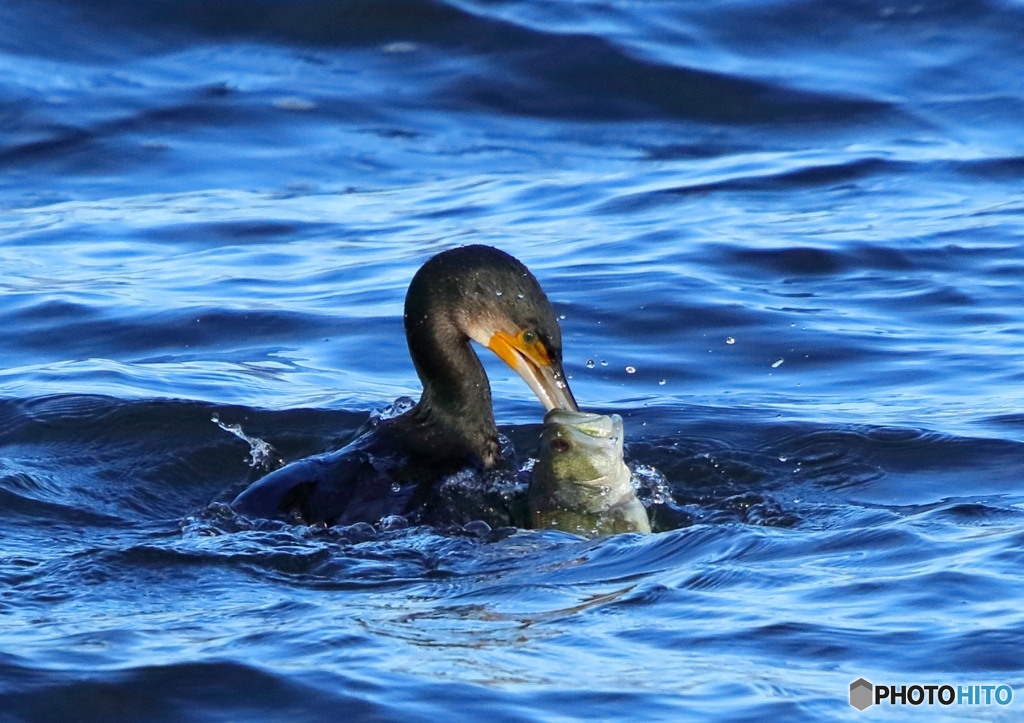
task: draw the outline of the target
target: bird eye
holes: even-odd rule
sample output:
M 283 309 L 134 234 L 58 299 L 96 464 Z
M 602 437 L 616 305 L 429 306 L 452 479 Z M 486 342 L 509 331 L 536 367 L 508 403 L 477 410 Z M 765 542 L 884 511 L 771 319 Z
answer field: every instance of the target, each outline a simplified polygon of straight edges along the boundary
M 526 344 L 532 344 L 537 342 L 538 338 L 537 333 L 531 330 L 524 330 L 521 335 L 522 341 Z

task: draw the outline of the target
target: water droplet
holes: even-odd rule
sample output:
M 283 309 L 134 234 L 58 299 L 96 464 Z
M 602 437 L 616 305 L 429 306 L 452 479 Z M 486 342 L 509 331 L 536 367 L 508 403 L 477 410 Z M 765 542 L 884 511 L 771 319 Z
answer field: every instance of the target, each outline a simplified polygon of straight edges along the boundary
M 517 297 L 518 299 L 522 299 L 524 298 L 524 294 L 520 293 L 517 293 Z
M 593 359 L 588 359 L 586 362 L 586 366 L 588 369 L 592 369 L 595 367 L 595 363 Z
M 789 458 L 785 455 L 780 455 L 778 458 L 780 462 L 786 462 L 788 459 Z
M 499 290 L 497 291 L 496 292 L 496 296 L 501 297 L 503 293 L 503 292 Z
M 620 439 L 616 436 L 614 435 L 610 437 L 609 436 L 609 441 L 613 444 L 617 443 Z
M 401 491 L 401 485 L 397 482 L 392 482 L 391 487 L 392 492 L 397 493 Z
M 725 342 L 726 344 L 731 345 L 735 344 L 735 338 L 730 336 L 725 338 Z
M 296 111 L 308 111 L 316 108 L 316 104 L 310 100 L 298 97 L 284 97 L 273 100 L 272 105 L 279 110 Z
M 600 363 L 601 366 L 606 367 L 608 364 L 609 363 L 605 360 L 601 360 Z
M 412 42 L 404 41 L 399 41 L 386 44 L 380 49 L 386 53 L 407 53 L 414 52 L 417 48 L 417 44 Z
M 659 385 L 663 386 L 666 385 L 666 381 L 667 380 L 663 379 L 659 381 Z
M 773 365 L 771 365 L 773 369 L 776 368 L 780 367 L 784 362 L 784 358 L 780 358 L 771 364 Z
M 636 368 L 632 366 L 627 366 L 626 365 L 625 370 L 628 374 L 635 374 L 636 370 Z
M 565 320 L 566 318 L 567 317 L 563 314 L 559 315 L 559 317 L 560 320 Z

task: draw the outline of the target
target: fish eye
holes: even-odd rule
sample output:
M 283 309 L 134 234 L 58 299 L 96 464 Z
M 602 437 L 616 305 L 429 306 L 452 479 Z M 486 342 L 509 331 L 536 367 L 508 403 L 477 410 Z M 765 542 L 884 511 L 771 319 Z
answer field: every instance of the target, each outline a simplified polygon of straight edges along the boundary
M 570 445 L 566 440 L 559 438 L 555 438 L 550 443 L 550 448 L 554 451 L 559 453 L 563 453 L 569 451 Z
M 526 344 L 535 344 L 538 340 L 538 336 L 536 332 L 531 330 L 524 330 L 521 335 L 522 341 Z

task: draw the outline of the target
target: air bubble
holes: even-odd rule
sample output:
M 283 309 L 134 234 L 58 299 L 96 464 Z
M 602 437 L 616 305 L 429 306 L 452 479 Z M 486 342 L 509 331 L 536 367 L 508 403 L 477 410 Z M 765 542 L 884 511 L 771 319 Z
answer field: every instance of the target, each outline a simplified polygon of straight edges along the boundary
M 409 526 L 409 522 L 406 518 L 399 515 L 390 515 L 382 518 L 379 523 L 379 528 L 383 531 L 393 531 L 407 528 Z

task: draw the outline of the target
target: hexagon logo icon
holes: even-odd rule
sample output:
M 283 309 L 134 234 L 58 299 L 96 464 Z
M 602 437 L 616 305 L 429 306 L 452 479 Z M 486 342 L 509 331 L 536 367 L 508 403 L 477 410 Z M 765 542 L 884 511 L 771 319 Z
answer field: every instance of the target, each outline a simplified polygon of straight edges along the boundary
M 850 705 L 861 711 L 865 710 L 873 704 L 873 684 L 863 678 L 859 678 L 850 684 L 849 699 Z

